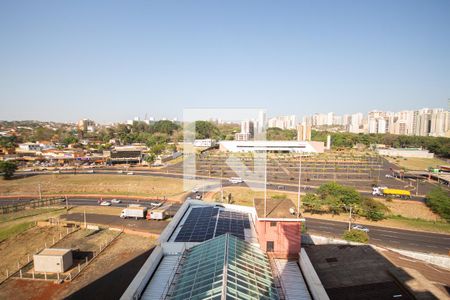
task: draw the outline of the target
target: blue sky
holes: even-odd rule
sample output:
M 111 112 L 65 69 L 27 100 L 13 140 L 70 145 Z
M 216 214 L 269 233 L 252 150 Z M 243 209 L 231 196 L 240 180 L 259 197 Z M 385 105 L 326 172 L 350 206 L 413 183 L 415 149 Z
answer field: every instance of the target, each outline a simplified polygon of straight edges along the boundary
M 266 108 L 269 115 L 290 114 L 302 115 L 332 111 L 341 114 L 378 109 L 395 111 L 425 107 L 446 107 L 450 92 L 450 0 L 412 1 L 144 1 L 41 1 L 0 0 L 0 119 L 29 119 L 71 121 L 86 117 L 102 122 L 125 120 L 134 116 L 181 117 L 183 108 Z

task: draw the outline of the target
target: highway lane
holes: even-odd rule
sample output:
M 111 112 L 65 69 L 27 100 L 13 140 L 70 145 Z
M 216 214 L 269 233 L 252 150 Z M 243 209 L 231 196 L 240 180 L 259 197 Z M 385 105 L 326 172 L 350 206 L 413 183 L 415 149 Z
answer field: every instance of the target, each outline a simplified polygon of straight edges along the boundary
M 370 230 L 369 232 L 370 244 L 407 250 L 448 255 L 450 248 L 450 235 L 425 232 L 400 229 L 368 225 L 363 225 Z M 309 233 L 314 234 L 314 233 L 326 236 L 340 238 L 345 230 L 348 229 L 348 223 L 344 222 L 334 221 L 312 218 L 306 218 L 306 225 Z

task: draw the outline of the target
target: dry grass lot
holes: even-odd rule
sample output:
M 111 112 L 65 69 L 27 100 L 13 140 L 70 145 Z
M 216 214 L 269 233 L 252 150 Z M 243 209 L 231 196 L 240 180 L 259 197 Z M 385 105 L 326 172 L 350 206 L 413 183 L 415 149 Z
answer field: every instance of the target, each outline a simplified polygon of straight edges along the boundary
M 71 296 L 75 299 L 112 299 L 115 297 L 119 297 L 129 283 L 126 281 L 132 279 L 144 261 L 141 258 L 141 263 L 137 263 L 127 264 L 129 262 L 153 247 L 155 242 L 153 239 L 131 235 L 123 234 L 116 240 L 103 252 L 72 282 L 60 284 L 56 284 L 52 282 L 30 281 L 15 279 L 8 281 L 0 287 L 0 299 L 32 299 L 36 300 L 51 299 L 64 299 Z M 91 242 L 88 237 L 78 241 L 86 247 L 90 247 L 95 235 L 91 235 Z M 82 232 L 74 234 L 72 241 L 83 236 Z M 73 294 L 80 290 L 82 294 Z M 63 244 L 60 246 L 71 246 Z
M 68 175 L 66 174 L 53 174 L 51 175 L 41 175 L 13 180 L 0 180 L 0 195 L 38 194 L 38 186 L 41 185 L 41 190 L 43 194 L 95 194 L 122 195 L 134 195 L 154 197 L 171 197 L 179 195 L 183 193 L 183 182 L 181 179 L 133 175 L 135 176 L 117 175 L 89 174 Z
M 233 204 L 249 206 L 253 206 L 253 198 L 264 198 L 264 191 L 254 191 L 249 188 L 245 187 L 223 187 L 223 194 L 225 198 L 230 192 L 232 196 L 232 202 Z M 271 197 L 277 195 L 285 195 L 289 198 L 296 204 L 297 194 L 293 192 L 279 191 L 280 192 L 274 191 L 268 191 L 266 196 Z M 214 199 L 216 201 L 220 201 L 221 192 L 215 192 L 212 197 L 209 197 L 210 200 Z M 208 198 L 204 199 L 208 201 Z
M 399 167 L 404 168 L 408 170 L 418 170 L 422 171 L 431 167 L 435 168 L 439 166 L 440 165 L 444 165 L 448 164 L 444 161 L 436 158 L 429 159 L 431 158 L 393 158 L 391 157 L 386 159 L 390 160 L 389 161 L 399 166 Z
M 45 244 L 49 245 L 52 244 L 53 238 L 59 238 L 59 234 L 66 230 L 65 229 L 54 227 L 34 227 L 22 233 L 12 237 L 0 243 L 0 266 L 0 280 L 4 278 L 5 276 L 6 269 L 12 270 L 13 268 L 17 270 L 17 263 L 19 260 L 22 264 L 26 262 L 28 254 L 33 254 L 37 251 L 35 250 L 44 248 Z

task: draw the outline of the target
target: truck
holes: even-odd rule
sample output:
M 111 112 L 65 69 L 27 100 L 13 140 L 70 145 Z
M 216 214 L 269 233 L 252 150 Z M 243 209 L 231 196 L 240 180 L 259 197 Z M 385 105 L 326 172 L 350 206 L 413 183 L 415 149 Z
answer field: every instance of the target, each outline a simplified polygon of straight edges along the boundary
M 407 190 L 396 189 L 392 189 L 385 187 L 373 187 L 372 195 L 386 196 L 390 196 L 404 198 L 411 198 L 411 192 Z
M 147 207 L 143 207 L 139 205 L 134 205 L 132 204 L 127 207 L 128 208 L 123 209 L 120 215 L 120 217 L 125 219 L 128 218 L 134 218 L 136 219 L 141 218 L 145 218 L 147 214 Z
M 151 210 L 148 211 L 147 214 L 146 218 L 149 220 L 163 220 L 167 217 L 170 216 L 169 211 L 171 205 L 167 205 L 165 206 Z

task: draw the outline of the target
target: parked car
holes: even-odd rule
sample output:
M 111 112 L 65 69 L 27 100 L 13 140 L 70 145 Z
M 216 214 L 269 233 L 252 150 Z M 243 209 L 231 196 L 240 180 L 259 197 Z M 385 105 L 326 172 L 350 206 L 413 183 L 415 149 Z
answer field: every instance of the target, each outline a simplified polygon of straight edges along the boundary
M 386 174 L 385 177 L 388 178 L 393 178 L 393 176 L 389 174 Z
M 123 170 L 118 170 L 117 173 L 119 174 L 123 174 Z
M 117 204 L 121 203 L 121 200 L 119 199 L 112 199 L 111 202 L 113 204 Z
M 134 175 L 134 173 L 132 172 L 127 172 L 127 175 Z
M 367 233 L 369 232 L 369 229 L 368 228 L 361 225 L 353 225 L 351 228 L 355 230 L 358 230 L 363 231 Z
M 111 202 L 107 201 L 103 201 L 99 204 L 102 206 L 111 206 Z
M 150 205 L 153 207 L 160 207 L 162 204 L 163 203 L 157 202 L 150 202 Z

